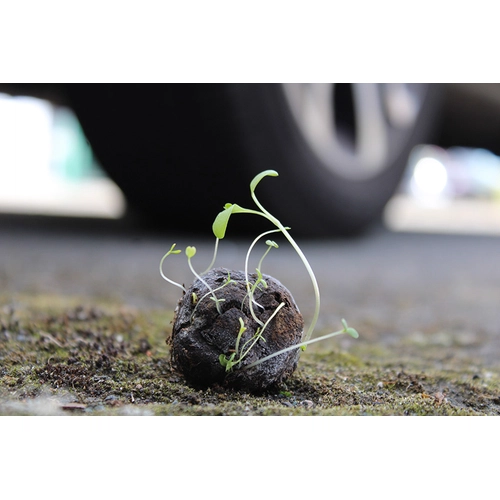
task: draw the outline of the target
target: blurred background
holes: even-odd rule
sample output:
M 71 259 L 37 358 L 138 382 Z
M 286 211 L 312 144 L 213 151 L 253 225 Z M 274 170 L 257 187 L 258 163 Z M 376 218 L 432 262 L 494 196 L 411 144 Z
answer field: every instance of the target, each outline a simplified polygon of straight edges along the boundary
M 13 97 L 0 93 L 0 211 L 5 213 L 91 217 L 116 218 L 123 216 L 126 202 L 121 191 L 102 169 L 95 158 L 91 148 L 86 140 L 78 120 L 71 109 L 54 105 L 49 101 L 31 97 Z
M 310 237 L 360 233 L 380 222 L 393 231 L 444 232 L 471 234 L 500 234 L 500 84 L 383 84 L 181 85 L 28 85 L 0 84 L 0 213 L 116 219 L 130 217 L 137 223 L 172 231 L 197 230 L 208 225 L 225 201 L 248 200 L 248 181 L 258 172 L 270 167 L 278 171 L 283 179 L 277 194 L 272 180 L 259 186 L 259 198 L 282 220 L 292 220 L 299 234 Z

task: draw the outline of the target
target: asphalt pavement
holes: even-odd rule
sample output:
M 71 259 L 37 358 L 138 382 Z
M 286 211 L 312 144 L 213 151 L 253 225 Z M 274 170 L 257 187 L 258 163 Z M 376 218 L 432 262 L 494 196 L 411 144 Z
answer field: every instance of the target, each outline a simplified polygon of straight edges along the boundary
M 498 367 L 500 356 L 500 265 L 500 237 L 393 232 L 380 225 L 361 237 L 299 242 L 317 276 L 322 298 L 320 318 L 317 329 L 319 333 L 338 327 L 342 317 L 358 329 L 364 342 L 388 346 L 403 339 L 415 345 L 431 341 L 466 357 L 472 357 L 485 367 Z M 165 308 L 174 310 L 180 290 L 161 279 L 158 268 L 160 259 L 173 243 L 183 250 L 187 245 L 196 245 L 198 252 L 192 262 L 201 272 L 211 260 L 213 245 L 210 235 L 183 236 L 141 229 L 122 221 L 1 215 L 0 223 L 0 305 L 14 304 L 25 295 L 53 294 L 78 297 L 90 305 L 109 300 L 134 307 L 148 309 Z M 280 280 L 292 293 L 307 322 L 314 309 L 314 297 L 309 278 L 300 260 L 285 240 L 276 239 L 281 248 L 272 250 L 264 262 L 263 271 Z M 246 240 L 232 239 L 229 233 L 221 243 L 216 265 L 234 269 L 242 269 L 250 238 Z M 165 272 L 178 282 L 189 284 L 193 279 L 183 255 L 172 255 L 165 261 Z M 251 261 L 255 267 L 264 247 L 257 247 Z M 347 347 L 352 339 L 343 338 L 337 342 Z

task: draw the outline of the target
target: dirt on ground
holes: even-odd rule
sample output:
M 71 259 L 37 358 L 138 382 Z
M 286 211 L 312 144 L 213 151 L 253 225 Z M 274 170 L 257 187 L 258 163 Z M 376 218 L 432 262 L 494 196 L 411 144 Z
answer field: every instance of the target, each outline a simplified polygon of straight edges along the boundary
M 38 294 L 0 297 L 0 415 L 321 415 L 500 415 L 500 379 L 498 370 L 478 365 L 474 360 L 455 355 L 454 346 L 426 334 L 404 336 L 398 341 L 382 345 L 370 341 L 370 325 L 356 325 L 361 337 L 346 345 L 340 342 L 319 343 L 302 354 L 296 371 L 284 382 L 257 395 L 215 385 L 207 389 L 194 388 L 171 366 L 169 349 L 166 341 L 171 332 L 173 311 L 137 309 L 117 303 L 91 303 L 77 297 Z

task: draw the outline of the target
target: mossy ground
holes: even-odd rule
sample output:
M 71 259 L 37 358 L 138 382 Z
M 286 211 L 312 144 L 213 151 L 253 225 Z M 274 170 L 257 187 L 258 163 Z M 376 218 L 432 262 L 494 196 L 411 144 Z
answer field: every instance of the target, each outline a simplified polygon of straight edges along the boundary
M 454 347 L 403 337 L 400 342 L 382 346 L 362 336 L 345 351 L 335 342 L 307 350 L 300 359 L 298 369 L 287 382 L 258 396 L 216 387 L 203 390 L 193 388 L 171 369 L 166 339 L 171 329 L 172 311 L 135 309 L 118 304 L 102 302 L 90 304 L 78 297 L 34 296 L 0 297 L 0 415 L 292 415 L 500 415 L 500 378 L 497 371 L 480 368 L 464 359 L 449 357 Z

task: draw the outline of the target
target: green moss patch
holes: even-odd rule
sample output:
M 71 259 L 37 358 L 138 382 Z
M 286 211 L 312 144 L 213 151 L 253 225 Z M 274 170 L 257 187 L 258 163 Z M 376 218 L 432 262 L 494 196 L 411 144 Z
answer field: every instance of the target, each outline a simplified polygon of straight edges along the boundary
M 500 379 L 497 372 L 474 368 L 462 359 L 454 364 L 438 362 L 443 353 L 443 344 L 430 345 L 424 350 L 419 343 L 403 342 L 391 347 L 382 347 L 361 337 L 345 353 L 333 343 L 323 350 L 306 351 L 302 356 L 297 370 L 286 383 L 257 396 L 216 386 L 203 390 L 192 387 L 171 368 L 166 340 L 170 333 L 173 312 L 158 310 L 138 310 L 118 304 L 90 304 L 78 298 L 20 296 L 15 298 L 0 298 L 0 415 L 307 415 L 500 415 Z

